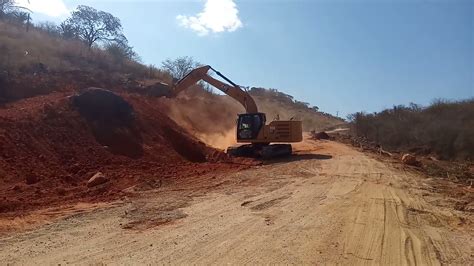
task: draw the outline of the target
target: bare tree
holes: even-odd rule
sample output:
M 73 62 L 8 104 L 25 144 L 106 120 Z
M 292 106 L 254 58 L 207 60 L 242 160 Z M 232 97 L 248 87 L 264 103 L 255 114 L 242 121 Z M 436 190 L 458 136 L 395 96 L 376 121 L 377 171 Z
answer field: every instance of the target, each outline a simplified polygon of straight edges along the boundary
M 119 19 L 111 14 L 103 11 L 99 11 L 91 7 L 79 5 L 76 10 L 72 12 L 71 17 L 66 20 L 62 28 L 75 29 L 78 35 L 90 48 L 94 43 L 102 41 L 113 41 L 123 36 L 121 23 Z
M 187 56 L 182 56 L 184 57 L 179 57 L 173 60 L 171 59 L 166 59 L 166 60 L 162 62 L 162 67 L 165 71 L 170 73 L 175 79 L 180 79 L 187 75 L 190 71 L 199 66 L 203 64 L 196 61 L 191 57 Z
M 65 21 L 59 25 L 59 27 L 60 33 L 62 38 L 67 39 L 78 39 L 79 37 L 79 32 L 76 26 L 68 23 Z
M 14 0 L 0 0 L 0 19 L 4 19 L 7 18 L 13 21 L 21 23 L 26 23 L 28 27 L 29 26 L 31 18 L 30 19 L 30 14 L 32 11 L 25 7 L 20 6 L 16 4 Z
M 26 12 L 19 9 L 18 10 L 14 10 L 8 13 L 7 15 L 9 20 L 13 22 L 15 22 L 19 24 L 25 24 L 29 23 L 30 18 L 30 14 L 27 12 Z
M 37 24 L 35 24 L 36 27 L 49 34 L 50 35 L 55 36 L 59 36 L 61 33 L 61 28 L 54 23 L 49 21 L 44 21 L 46 22 L 41 22 Z

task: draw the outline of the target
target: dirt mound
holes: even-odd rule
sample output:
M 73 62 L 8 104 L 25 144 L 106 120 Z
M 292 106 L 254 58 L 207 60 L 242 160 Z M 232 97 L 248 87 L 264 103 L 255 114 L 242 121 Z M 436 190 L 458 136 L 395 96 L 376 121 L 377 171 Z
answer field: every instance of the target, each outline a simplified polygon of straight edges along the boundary
M 163 113 L 160 106 L 152 99 L 141 96 L 124 94 L 120 97 L 111 95 L 107 92 L 95 91 L 105 97 L 95 104 L 81 102 L 80 98 L 70 97 L 70 94 L 60 93 L 36 97 L 20 101 L 0 109 L 0 196 L 0 213 L 11 213 L 79 201 L 90 202 L 114 199 L 124 194 L 123 189 L 145 182 L 151 182 L 168 178 L 177 178 L 190 177 L 209 172 L 224 171 L 246 167 L 241 165 L 221 162 L 229 159 L 224 155 L 216 156 L 217 151 L 194 139 Z M 88 188 L 87 181 L 98 172 L 103 173 L 110 181 L 100 185 Z M 102 105 L 110 100 L 111 106 Z M 83 110 L 85 104 L 90 106 Z

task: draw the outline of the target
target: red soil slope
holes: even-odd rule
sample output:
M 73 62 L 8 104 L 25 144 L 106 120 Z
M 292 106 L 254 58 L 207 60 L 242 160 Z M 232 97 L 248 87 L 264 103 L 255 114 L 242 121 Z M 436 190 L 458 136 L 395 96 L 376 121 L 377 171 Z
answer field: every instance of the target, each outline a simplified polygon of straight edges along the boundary
M 157 181 L 166 178 L 189 178 L 210 172 L 222 172 L 239 169 L 246 166 L 232 163 L 224 154 L 205 145 L 187 134 L 175 123 L 165 115 L 159 105 L 152 99 L 141 96 L 122 95 L 135 109 L 135 122 L 132 129 L 114 128 L 105 133 L 82 117 L 72 104 L 67 93 L 54 93 L 49 95 L 36 97 L 20 101 L 0 109 L 0 214 L 9 215 L 24 211 L 80 201 L 90 202 L 114 199 L 123 195 L 123 189 L 145 182 Z M 99 171 L 105 174 L 112 181 L 100 186 L 88 188 L 86 184 L 89 178 Z M 140 150 L 131 154 L 126 154 L 130 143 Z

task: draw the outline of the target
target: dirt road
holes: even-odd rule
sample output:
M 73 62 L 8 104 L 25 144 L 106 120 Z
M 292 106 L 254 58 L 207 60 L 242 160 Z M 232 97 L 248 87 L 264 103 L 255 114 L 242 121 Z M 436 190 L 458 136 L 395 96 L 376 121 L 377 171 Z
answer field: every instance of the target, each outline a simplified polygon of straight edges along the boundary
M 338 143 L 306 141 L 298 147 L 300 153 L 290 161 L 278 161 L 223 177 L 204 176 L 197 180 L 180 180 L 172 183 L 164 182 L 152 190 L 135 189 L 138 196 L 101 208 L 80 212 L 74 215 L 23 233 L 12 233 L 0 237 L 0 259 L 3 263 L 34 264 L 95 263 L 145 263 L 158 262 L 178 264 L 269 263 L 313 264 L 317 263 L 368 264 L 474 264 L 472 215 L 456 211 L 445 204 L 446 198 L 432 189 L 429 179 L 393 167 Z

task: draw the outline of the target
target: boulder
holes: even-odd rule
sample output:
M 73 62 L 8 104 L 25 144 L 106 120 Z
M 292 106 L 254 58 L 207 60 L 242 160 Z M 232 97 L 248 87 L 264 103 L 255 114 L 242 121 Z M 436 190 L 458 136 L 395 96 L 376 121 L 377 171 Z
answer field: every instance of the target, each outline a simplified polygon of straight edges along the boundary
M 317 140 L 329 140 L 330 138 L 330 137 L 326 132 L 322 131 L 323 132 L 313 133 L 313 138 Z
M 109 151 L 115 154 L 119 154 L 133 158 L 140 158 L 143 154 L 143 150 L 141 133 L 137 124 L 133 106 L 122 97 L 114 92 L 98 88 L 89 88 L 84 90 L 79 94 L 72 97 L 71 102 L 78 111 L 82 117 L 84 117 L 97 142 L 103 146 L 107 146 Z M 76 174 L 72 168 L 69 173 Z
M 417 160 L 416 156 L 409 154 L 404 154 L 402 157 L 402 162 L 407 165 L 416 166 L 417 166 L 421 163 Z
M 172 93 L 171 86 L 168 85 L 168 84 L 160 82 L 159 82 L 152 85 L 145 87 L 144 90 L 145 94 L 149 96 L 156 97 L 162 97 L 164 96 L 169 98 L 172 97 Z
M 72 97 L 71 99 L 73 104 L 78 110 L 81 115 L 90 121 L 98 121 L 120 125 L 128 125 L 134 120 L 134 111 L 132 105 L 120 96 L 111 91 L 99 88 L 90 87 L 84 90 L 79 94 Z
M 89 179 L 87 183 L 87 187 L 92 187 L 100 185 L 108 182 L 109 180 L 103 173 L 99 172 L 97 173 Z

